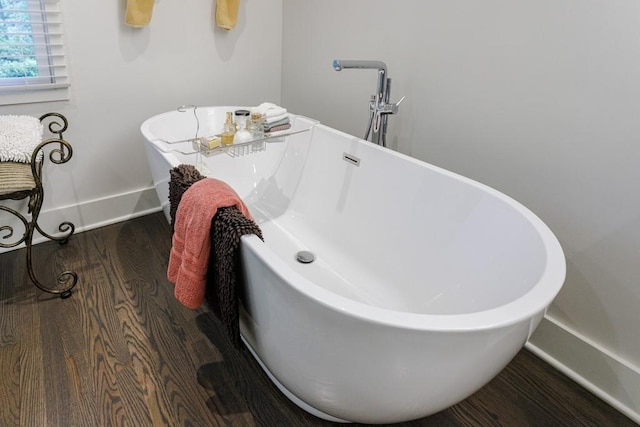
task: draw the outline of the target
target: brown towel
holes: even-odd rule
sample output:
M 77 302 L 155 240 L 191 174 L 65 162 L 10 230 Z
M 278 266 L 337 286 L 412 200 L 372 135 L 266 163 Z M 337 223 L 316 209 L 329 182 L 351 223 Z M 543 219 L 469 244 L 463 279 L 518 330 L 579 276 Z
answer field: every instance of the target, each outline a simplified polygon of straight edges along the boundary
M 186 164 L 182 164 L 170 170 L 169 193 L 170 211 L 171 227 L 173 232 L 175 222 L 175 217 L 177 209 L 183 194 L 191 185 L 205 177 L 192 165 Z
M 154 4 L 154 0 L 126 0 L 125 23 L 130 26 L 138 28 L 146 26 L 150 21 L 152 16 L 152 12 Z
M 217 26 L 226 30 L 229 30 L 235 27 L 237 21 L 239 5 L 239 0 L 216 0 L 216 22 Z
M 240 240 L 243 235 L 254 234 L 263 239 L 260 228 L 252 220 L 247 218 L 235 207 L 219 208 L 212 221 L 211 234 L 212 246 L 209 261 L 206 296 L 207 303 L 216 316 L 220 319 L 226 330 L 230 340 L 236 348 L 240 348 L 239 313 L 239 301 L 242 297 L 241 293 L 243 288 L 243 276 L 240 261 Z

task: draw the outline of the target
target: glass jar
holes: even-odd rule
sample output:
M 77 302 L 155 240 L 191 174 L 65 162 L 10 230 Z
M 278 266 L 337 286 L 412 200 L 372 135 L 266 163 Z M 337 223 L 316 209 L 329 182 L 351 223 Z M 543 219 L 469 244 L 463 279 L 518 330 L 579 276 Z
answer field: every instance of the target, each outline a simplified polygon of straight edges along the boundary
M 250 111 L 248 110 L 244 110 L 240 109 L 242 110 L 235 110 L 234 113 L 234 119 L 236 126 L 236 130 L 238 131 L 246 127 L 246 123 L 250 117 Z
M 252 134 L 252 139 L 260 139 L 264 138 L 264 119 L 261 113 L 251 113 L 250 120 L 247 124 L 247 129 Z

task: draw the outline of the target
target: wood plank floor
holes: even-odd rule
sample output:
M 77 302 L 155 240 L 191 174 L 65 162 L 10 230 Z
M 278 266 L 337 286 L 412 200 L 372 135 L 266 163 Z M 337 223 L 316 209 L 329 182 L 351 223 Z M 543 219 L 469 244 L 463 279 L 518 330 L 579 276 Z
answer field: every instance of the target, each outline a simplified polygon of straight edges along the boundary
M 43 280 L 66 267 L 77 270 L 81 279 L 72 298 L 63 300 L 38 291 L 29 282 L 25 265 L 25 249 L 0 254 L 0 426 L 333 426 L 300 410 L 278 392 L 248 353 L 236 351 L 228 344 L 218 323 L 206 310 L 190 310 L 177 303 L 165 275 L 170 244 L 170 229 L 161 213 L 75 235 L 65 247 L 51 242 L 34 247 L 38 275 Z M 499 376 L 471 397 L 455 406 L 430 417 L 397 425 L 408 426 L 628 426 L 637 425 L 523 349 Z

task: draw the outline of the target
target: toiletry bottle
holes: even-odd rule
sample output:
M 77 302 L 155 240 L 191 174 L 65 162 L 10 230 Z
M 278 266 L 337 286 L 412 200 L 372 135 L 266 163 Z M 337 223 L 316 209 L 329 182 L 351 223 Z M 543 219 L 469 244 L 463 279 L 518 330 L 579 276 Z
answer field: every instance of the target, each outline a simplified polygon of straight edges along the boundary
M 223 145 L 227 146 L 232 145 L 234 141 L 235 131 L 235 125 L 233 122 L 233 112 L 226 112 L 226 119 L 221 137 L 221 141 Z
M 236 119 L 240 117 L 240 121 L 236 120 L 236 125 L 237 125 L 238 129 L 234 137 L 234 144 L 246 143 L 253 140 L 252 133 L 247 129 L 250 122 L 247 118 L 249 116 L 238 116 L 236 110 Z M 249 113 L 247 110 L 247 114 Z
M 252 139 L 260 139 L 264 138 L 264 122 L 262 114 L 258 113 L 251 113 L 250 120 L 248 123 L 248 129 L 252 135 Z

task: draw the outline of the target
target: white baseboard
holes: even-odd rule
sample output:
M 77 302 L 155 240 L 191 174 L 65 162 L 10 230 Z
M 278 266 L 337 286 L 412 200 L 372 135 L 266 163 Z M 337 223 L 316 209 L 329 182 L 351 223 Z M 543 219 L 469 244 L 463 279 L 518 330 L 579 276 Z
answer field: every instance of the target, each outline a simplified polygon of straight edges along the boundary
M 68 221 L 74 224 L 77 233 L 128 220 L 160 211 L 161 207 L 154 186 L 88 201 L 80 204 L 44 209 L 40 212 L 39 224 L 44 231 L 55 236 L 59 236 L 58 227 L 63 221 Z M 18 220 L 7 214 L 2 216 L 3 221 L 7 216 L 14 222 L 10 224 L 16 230 L 16 234 L 22 235 L 24 228 Z M 26 201 L 21 201 L 21 205 L 17 203 L 12 207 L 22 213 L 26 213 Z M 37 244 L 48 240 L 35 231 L 33 242 Z M 0 248 L 0 253 L 25 247 L 23 243 L 13 248 Z
M 541 358 L 640 425 L 640 369 L 632 365 L 601 346 L 567 327 L 561 323 L 549 317 L 545 317 L 525 347 Z

